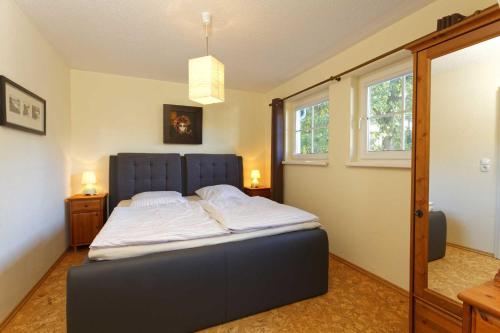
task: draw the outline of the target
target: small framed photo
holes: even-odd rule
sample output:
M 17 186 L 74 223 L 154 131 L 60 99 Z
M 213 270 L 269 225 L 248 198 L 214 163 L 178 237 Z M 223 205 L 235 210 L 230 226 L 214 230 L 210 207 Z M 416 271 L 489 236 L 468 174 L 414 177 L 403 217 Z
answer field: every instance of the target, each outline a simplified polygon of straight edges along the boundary
M 203 108 L 199 107 L 165 104 L 163 107 L 164 143 L 179 144 L 202 144 L 202 114 Z
M 40 135 L 46 135 L 46 101 L 42 98 L 3 76 L 0 76 L 0 125 Z

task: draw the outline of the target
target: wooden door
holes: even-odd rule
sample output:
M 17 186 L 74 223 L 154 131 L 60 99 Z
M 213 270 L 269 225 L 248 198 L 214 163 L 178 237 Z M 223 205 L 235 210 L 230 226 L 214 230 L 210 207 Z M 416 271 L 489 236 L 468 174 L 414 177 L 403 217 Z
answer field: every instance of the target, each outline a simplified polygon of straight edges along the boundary
M 412 231 L 411 243 L 410 332 L 461 332 L 460 325 L 462 314 L 462 305 L 428 288 L 428 232 L 429 210 L 429 178 L 430 134 L 430 113 L 431 61 L 436 58 L 495 37 L 500 36 L 500 10 L 497 5 L 486 10 L 453 27 L 449 28 L 442 32 L 438 32 L 415 42 L 407 47 L 414 53 L 414 120 L 413 139 L 414 145 L 412 167 Z
M 72 242 L 73 245 L 81 245 L 90 244 L 99 231 L 101 227 L 101 220 L 99 212 L 81 212 L 79 213 L 73 213 L 72 218 L 72 227 L 73 231 L 72 236 L 73 237 Z

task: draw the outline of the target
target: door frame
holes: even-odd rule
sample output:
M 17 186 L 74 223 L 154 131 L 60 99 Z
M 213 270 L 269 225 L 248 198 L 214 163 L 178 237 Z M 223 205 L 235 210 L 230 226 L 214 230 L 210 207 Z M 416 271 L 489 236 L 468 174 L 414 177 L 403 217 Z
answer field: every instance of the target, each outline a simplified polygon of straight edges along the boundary
M 427 261 L 428 249 L 429 187 L 430 117 L 431 60 L 436 58 L 495 37 L 500 36 L 500 9 L 498 5 L 494 5 L 469 17 L 463 21 L 449 28 L 433 33 L 407 45 L 407 49 L 412 51 L 414 59 L 414 76 L 413 135 L 412 168 L 411 228 L 410 289 L 410 332 L 414 332 L 415 316 L 415 302 L 418 300 L 436 307 L 444 313 L 448 318 L 461 319 L 463 313 L 461 303 L 448 298 L 428 288 L 428 274 Z M 416 217 L 417 212 L 422 213 Z

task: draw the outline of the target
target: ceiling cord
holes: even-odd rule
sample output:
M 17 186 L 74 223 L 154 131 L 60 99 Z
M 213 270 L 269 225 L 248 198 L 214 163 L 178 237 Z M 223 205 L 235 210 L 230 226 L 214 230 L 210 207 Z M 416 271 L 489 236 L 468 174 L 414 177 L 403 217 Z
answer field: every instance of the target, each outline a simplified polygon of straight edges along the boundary
M 208 27 L 209 23 L 205 23 L 205 35 L 206 49 L 206 53 L 207 57 L 209 55 L 208 40 Z

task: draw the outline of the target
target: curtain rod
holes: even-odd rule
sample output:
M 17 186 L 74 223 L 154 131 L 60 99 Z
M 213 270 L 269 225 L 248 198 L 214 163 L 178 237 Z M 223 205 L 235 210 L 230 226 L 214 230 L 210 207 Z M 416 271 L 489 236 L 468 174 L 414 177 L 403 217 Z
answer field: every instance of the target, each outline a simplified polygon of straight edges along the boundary
M 338 82 L 341 81 L 341 77 L 347 74 L 356 70 L 372 63 L 404 49 L 405 49 L 408 44 L 403 45 L 396 48 L 371 59 L 338 74 L 330 77 L 322 81 L 308 87 L 292 94 L 281 99 L 284 101 L 288 99 L 296 96 L 326 83 L 334 80 Z M 269 106 L 273 106 L 270 103 Z

